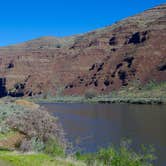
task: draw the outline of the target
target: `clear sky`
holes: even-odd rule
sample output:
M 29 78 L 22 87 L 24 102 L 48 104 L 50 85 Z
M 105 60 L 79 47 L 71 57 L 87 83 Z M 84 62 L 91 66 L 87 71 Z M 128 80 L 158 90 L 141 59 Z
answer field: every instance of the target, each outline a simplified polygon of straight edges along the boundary
M 103 0 L 1 0 L 0 5 L 0 46 L 22 42 L 31 39 L 43 36 L 68 36 L 74 34 L 79 34 L 109 25 L 121 19 L 138 13 L 159 4 L 166 3 L 166 0 Z

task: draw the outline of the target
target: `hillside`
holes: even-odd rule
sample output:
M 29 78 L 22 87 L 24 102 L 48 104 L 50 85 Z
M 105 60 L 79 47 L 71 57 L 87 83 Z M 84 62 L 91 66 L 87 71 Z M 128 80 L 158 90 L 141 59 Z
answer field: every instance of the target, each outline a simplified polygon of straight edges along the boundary
M 1 92 L 0 96 L 5 96 L 8 91 L 11 96 L 29 96 L 50 93 L 60 95 L 84 95 L 89 90 L 93 90 L 99 94 L 107 94 L 113 91 L 118 90 L 123 87 L 131 87 L 137 84 L 144 85 L 152 80 L 158 82 L 166 81 L 166 14 L 166 4 L 164 4 L 147 10 L 140 14 L 125 19 L 110 26 L 87 33 L 83 35 L 73 36 L 65 38 L 45 37 L 29 41 L 21 44 L 0 48 L 0 86 Z

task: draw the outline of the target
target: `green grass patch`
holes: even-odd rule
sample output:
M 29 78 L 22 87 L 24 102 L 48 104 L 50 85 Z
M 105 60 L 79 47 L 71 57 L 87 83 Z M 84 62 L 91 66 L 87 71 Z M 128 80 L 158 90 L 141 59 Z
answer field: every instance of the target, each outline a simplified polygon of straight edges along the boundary
M 23 154 L 12 152 L 0 152 L 0 160 L 9 164 L 12 166 L 83 166 L 84 164 L 80 162 L 75 161 L 70 159 L 60 158 L 55 158 L 48 155 L 42 153 L 30 154 Z

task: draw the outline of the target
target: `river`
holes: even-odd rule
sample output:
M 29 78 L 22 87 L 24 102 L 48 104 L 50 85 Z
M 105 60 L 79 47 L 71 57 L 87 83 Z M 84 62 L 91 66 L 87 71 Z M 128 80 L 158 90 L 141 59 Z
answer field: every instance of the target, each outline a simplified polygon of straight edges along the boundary
M 153 105 L 119 104 L 62 104 L 50 103 L 46 103 L 42 105 L 52 114 L 58 117 L 66 134 L 67 139 L 72 143 L 75 148 L 80 149 L 84 152 L 95 152 L 98 148 L 102 147 L 106 147 L 112 144 L 120 144 L 121 138 L 127 138 L 132 140 L 133 144 L 133 148 L 137 149 L 138 145 L 142 144 L 149 145 L 149 144 L 154 146 L 156 150 L 156 155 L 158 158 L 155 166 L 166 166 L 166 105 Z

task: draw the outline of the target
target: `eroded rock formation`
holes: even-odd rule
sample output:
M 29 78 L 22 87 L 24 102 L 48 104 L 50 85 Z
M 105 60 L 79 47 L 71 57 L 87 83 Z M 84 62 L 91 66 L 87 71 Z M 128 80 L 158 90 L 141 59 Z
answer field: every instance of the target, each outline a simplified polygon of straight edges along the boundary
M 132 17 L 128 18 L 108 27 L 82 35 L 74 36 L 66 38 L 62 38 L 46 37 L 7 47 L 0 48 L 0 74 L 6 78 L 6 83 L 5 88 L 12 94 L 11 90 L 15 89 L 14 94 L 27 95 L 31 96 L 49 93 L 57 94 L 60 92 L 63 94 L 68 95 L 75 94 L 82 95 L 90 89 L 94 89 L 99 93 L 108 93 L 113 90 L 117 90 L 123 86 L 129 86 L 132 81 L 138 81 L 142 84 L 144 84 L 151 80 L 162 81 L 166 81 L 166 66 L 165 62 L 166 56 L 166 5 L 163 4 Z M 5 94 L 4 86 L 1 85 L 1 94 Z

